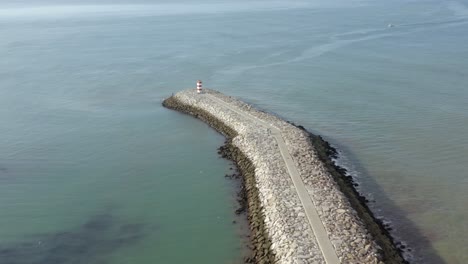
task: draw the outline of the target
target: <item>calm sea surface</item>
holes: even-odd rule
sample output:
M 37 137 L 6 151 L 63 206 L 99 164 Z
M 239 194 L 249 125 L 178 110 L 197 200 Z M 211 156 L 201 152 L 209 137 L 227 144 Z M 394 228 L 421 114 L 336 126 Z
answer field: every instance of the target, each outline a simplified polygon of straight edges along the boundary
M 224 178 L 231 165 L 215 153 L 223 138 L 201 122 L 161 107 L 161 100 L 173 92 L 194 86 L 195 79 L 202 79 L 207 86 L 241 98 L 322 135 L 340 149 L 342 156 L 339 163 L 348 168 L 360 184 L 360 190 L 369 196 L 375 213 L 391 223 L 394 235 L 411 249 L 406 255 L 417 263 L 468 263 L 468 171 L 468 1 L 338 1 L 282 1 L 152 2 L 111 4 L 86 2 L 64 5 L 60 2 L 27 4 L 26 0 L 0 4 L 0 263 L 31 264 L 70 263 L 241 263 L 244 241 L 242 224 L 233 224 L 236 205 L 233 182 Z

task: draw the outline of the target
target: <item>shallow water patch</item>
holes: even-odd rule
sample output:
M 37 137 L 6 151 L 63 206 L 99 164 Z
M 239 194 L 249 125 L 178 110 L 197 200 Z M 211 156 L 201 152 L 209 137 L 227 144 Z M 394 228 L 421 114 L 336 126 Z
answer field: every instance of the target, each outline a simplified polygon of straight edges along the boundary
M 147 234 L 148 225 L 143 223 L 130 223 L 126 222 L 110 213 L 106 212 L 91 216 L 84 224 L 73 229 L 54 233 L 34 235 L 21 241 L 10 244 L 0 244 L 0 258 L 3 264 L 61 264 L 72 263 L 74 264 L 97 263 L 101 264 L 110 263 L 107 259 L 112 253 L 125 247 L 134 246 L 144 238 Z

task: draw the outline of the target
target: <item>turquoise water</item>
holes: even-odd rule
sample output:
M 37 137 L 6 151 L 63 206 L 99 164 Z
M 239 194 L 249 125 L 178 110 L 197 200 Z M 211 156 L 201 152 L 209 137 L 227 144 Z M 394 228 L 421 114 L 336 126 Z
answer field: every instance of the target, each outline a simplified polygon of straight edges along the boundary
M 4 258 L 14 256 L 17 263 L 152 263 L 237 263 L 241 261 L 244 241 L 242 224 L 233 224 L 235 203 L 233 183 L 223 177 L 229 170 L 230 163 L 219 158 L 215 149 L 224 142 L 222 137 L 197 120 L 162 108 L 159 104 L 163 98 L 180 89 L 194 86 L 195 79 L 202 79 L 206 86 L 237 96 L 323 135 L 342 151 L 340 162 L 355 176 L 363 193 L 367 194 L 376 213 L 391 223 L 394 235 L 412 249 L 406 255 L 418 263 L 467 263 L 468 199 L 468 179 L 466 171 L 468 144 L 468 44 L 468 1 L 333 1 L 321 2 L 277 1 L 157 2 L 132 3 L 84 2 L 65 5 L 59 2 L 27 4 L 23 1 L 0 4 L 0 171 L 0 247 Z

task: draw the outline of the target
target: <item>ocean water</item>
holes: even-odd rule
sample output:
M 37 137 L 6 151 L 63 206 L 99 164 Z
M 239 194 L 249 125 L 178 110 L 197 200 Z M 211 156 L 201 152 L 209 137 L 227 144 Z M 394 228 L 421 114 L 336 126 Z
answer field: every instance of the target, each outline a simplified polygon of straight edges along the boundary
M 202 79 L 206 86 L 236 96 L 303 126 L 332 142 L 342 154 L 338 162 L 347 168 L 360 184 L 360 191 L 367 195 L 376 214 L 391 224 L 393 235 L 408 247 L 406 257 L 416 263 L 468 263 L 468 191 L 468 88 L 468 2 L 464 1 L 207 1 L 135 2 L 117 1 L 33 2 L 8 0 L 0 4 L 0 229 L 0 263 L 240 263 L 244 252 L 245 226 L 235 221 L 235 183 L 224 178 L 231 165 L 215 153 L 223 138 L 201 122 L 190 117 L 162 108 L 162 99 L 179 90 L 194 87 L 195 80 Z

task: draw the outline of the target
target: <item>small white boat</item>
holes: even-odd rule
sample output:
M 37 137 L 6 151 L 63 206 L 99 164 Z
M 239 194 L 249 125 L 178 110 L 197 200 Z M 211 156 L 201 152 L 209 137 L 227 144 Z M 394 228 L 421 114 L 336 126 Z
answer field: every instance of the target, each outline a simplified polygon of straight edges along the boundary
M 390 28 L 394 27 L 394 25 L 390 23 L 390 24 L 387 25 L 388 28 Z

